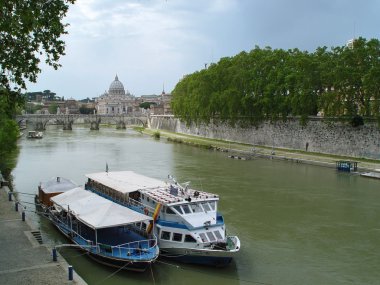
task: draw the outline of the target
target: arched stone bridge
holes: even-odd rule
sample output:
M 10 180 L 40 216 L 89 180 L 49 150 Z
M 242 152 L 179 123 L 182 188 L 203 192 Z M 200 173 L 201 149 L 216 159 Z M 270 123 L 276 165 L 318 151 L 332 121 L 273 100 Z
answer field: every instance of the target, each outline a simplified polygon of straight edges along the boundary
M 126 114 L 104 115 L 92 114 L 88 115 L 84 114 L 30 114 L 18 115 L 16 119 L 19 125 L 23 123 L 30 124 L 34 125 L 34 130 L 45 130 L 48 124 L 55 125 L 63 125 L 63 130 L 72 130 L 72 124 L 89 124 L 91 130 L 99 130 L 100 123 L 107 124 L 116 125 L 116 129 L 124 129 L 128 126 L 147 126 L 148 116 L 143 114 L 139 114 Z

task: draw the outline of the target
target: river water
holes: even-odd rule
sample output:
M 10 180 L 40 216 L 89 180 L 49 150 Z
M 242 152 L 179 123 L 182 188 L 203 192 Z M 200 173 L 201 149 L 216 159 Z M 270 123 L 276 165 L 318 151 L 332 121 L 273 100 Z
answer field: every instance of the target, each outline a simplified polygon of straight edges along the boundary
M 90 284 L 181 284 L 186 285 L 219 284 L 380 284 L 380 181 L 345 173 L 338 173 L 333 169 L 282 161 L 259 159 L 247 161 L 228 159 L 227 154 L 168 142 L 164 139 L 158 140 L 131 130 L 117 130 L 110 128 L 102 128 L 98 131 L 91 131 L 86 127 L 75 127 L 73 131 L 64 131 L 55 126 L 49 126 L 42 140 L 29 140 L 24 137 L 19 140 L 20 152 L 16 168 L 13 172 L 16 191 L 36 194 L 38 184 L 55 176 L 67 177 L 81 185 L 85 183 L 85 174 L 104 171 L 107 163 L 110 171 L 130 170 L 163 180 L 171 173 L 180 182 L 190 181 L 193 187 L 220 194 L 219 210 L 223 213 L 229 234 L 238 234 L 242 244 L 241 250 L 231 264 L 224 269 L 180 264 L 168 259 L 159 259 L 145 274 L 126 271 L 117 272 L 113 269 L 98 264 L 75 249 L 66 249 L 61 252 L 78 273 Z M 67 242 L 47 220 L 40 218 L 32 212 L 26 211 L 28 217 L 41 229 L 45 245 L 53 245 Z M 30 195 L 19 194 L 19 199 L 26 202 L 34 201 Z M 26 204 L 28 210 L 34 210 L 33 205 Z

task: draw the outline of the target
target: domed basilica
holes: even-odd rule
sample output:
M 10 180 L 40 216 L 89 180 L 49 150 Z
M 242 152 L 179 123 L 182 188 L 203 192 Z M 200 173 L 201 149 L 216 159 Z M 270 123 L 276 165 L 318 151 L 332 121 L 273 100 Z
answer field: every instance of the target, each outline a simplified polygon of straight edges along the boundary
M 117 74 L 114 81 L 110 85 L 108 92 L 107 91 L 99 97 L 97 98 L 96 102 L 97 114 L 126 114 L 134 111 L 133 110 L 135 101 L 135 97 L 131 95 L 128 91 L 128 89 L 126 93 L 123 84 L 119 80 Z

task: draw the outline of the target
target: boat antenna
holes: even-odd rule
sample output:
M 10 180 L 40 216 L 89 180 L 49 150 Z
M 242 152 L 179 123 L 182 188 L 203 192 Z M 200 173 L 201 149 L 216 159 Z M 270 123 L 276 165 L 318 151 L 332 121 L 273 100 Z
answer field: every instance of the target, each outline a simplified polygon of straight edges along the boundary
M 199 177 L 199 181 L 202 192 L 203 191 L 203 187 L 201 179 Z

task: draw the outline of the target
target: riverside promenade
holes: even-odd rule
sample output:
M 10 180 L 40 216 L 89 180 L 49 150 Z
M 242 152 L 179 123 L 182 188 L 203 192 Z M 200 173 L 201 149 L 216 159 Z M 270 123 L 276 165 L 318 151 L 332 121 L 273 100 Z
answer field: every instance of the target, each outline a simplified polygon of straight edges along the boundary
M 52 256 L 52 250 L 39 243 L 32 233 L 34 231 L 32 227 L 28 222 L 28 217 L 26 217 L 26 221 L 22 221 L 22 208 L 20 205 L 18 213 L 15 209 L 15 204 L 14 197 L 12 197 L 13 201 L 9 201 L 8 194 L 9 190 L 6 186 L 0 187 L 0 280 L 0 284 L 49 284 L 86 284 L 74 271 L 73 280 L 69 282 L 68 265 L 61 255 L 58 256 L 58 262 L 54 262 Z
M 159 132 L 161 137 L 169 140 L 175 143 L 182 143 L 199 147 L 203 147 L 209 149 L 213 149 L 217 151 L 225 152 L 226 156 L 241 157 L 251 159 L 257 157 L 267 158 L 269 159 L 290 161 L 295 163 L 315 165 L 332 168 L 336 168 L 336 162 L 342 160 L 358 161 L 358 172 L 365 172 L 372 171 L 380 173 L 380 160 L 373 160 L 324 154 L 281 148 L 274 148 L 262 146 L 255 146 L 251 145 L 205 138 L 203 137 L 171 132 L 159 129 L 144 129 L 142 132 L 149 135 L 154 135 L 154 133 Z

